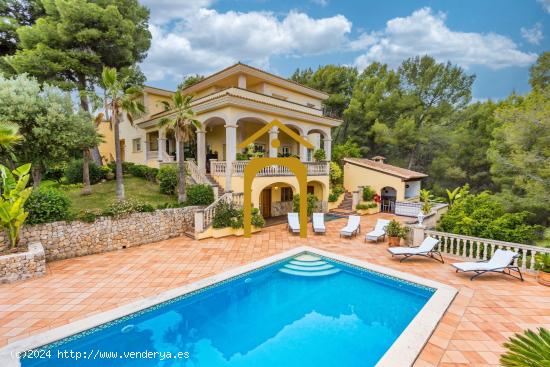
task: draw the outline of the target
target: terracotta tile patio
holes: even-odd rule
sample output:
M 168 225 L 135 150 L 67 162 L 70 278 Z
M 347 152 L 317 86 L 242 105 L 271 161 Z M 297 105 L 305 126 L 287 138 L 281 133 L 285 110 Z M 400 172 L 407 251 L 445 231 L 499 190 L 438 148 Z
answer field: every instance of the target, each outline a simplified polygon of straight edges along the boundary
M 454 286 L 460 291 L 416 361 L 415 366 L 497 366 L 503 342 L 515 332 L 540 326 L 550 328 L 550 288 L 542 287 L 529 275 L 523 283 L 510 278 L 496 275 L 487 275 L 471 282 L 467 276 L 455 274 L 450 265 L 421 258 L 402 263 L 390 257 L 386 250 L 387 245 L 364 243 L 361 236 L 353 240 L 339 238 L 339 229 L 343 227 L 344 220 L 327 222 L 327 236 L 310 236 L 304 240 L 287 233 L 283 224 L 268 228 L 248 239 L 232 237 L 216 240 L 193 241 L 187 238 L 177 238 L 120 251 L 48 263 L 47 275 L 38 279 L 0 286 L 0 346 L 31 335 L 183 285 L 197 280 L 280 252 L 297 246 L 306 245 L 409 272 Z M 378 216 L 362 217 L 362 232 L 372 227 Z

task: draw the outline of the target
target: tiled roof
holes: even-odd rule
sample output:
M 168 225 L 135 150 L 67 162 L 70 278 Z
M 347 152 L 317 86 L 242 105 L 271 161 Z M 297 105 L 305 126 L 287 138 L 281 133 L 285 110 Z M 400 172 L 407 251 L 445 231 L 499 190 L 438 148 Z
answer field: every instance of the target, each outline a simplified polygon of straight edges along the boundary
M 423 178 L 428 176 L 426 174 L 391 165 L 386 163 L 376 162 L 372 160 L 364 158 L 345 158 L 344 161 L 364 167 L 370 169 L 396 176 L 406 180 Z

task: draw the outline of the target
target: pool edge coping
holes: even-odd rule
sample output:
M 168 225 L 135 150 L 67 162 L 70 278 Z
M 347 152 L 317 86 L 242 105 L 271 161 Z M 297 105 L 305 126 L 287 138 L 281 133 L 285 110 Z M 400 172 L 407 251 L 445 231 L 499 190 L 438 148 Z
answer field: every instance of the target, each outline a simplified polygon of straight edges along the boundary
M 10 343 L 0 349 L 0 365 L 7 367 L 21 367 L 20 358 L 13 358 L 20 352 L 46 345 L 142 310 L 229 279 L 270 265 L 302 253 L 307 252 L 353 265 L 421 285 L 435 289 L 434 293 L 377 363 L 376 367 L 412 366 L 442 317 L 458 292 L 455 288 L 445 284 L 394 269 L 308 246 L 300 246 L 223 272 L 191 283 L 183 286 L 167 290 L 155 295 L 78 320 Z

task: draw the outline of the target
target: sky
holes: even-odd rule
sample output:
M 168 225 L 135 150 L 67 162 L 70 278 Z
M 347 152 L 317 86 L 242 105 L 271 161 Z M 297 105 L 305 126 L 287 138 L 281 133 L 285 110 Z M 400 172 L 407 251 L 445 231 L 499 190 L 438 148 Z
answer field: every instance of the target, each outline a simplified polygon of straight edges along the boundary
M 512 92 L 523 94 L 529 90 L 529 69 L 541 52 L 550 51 L 550 0 L 308 0 L 296 1 L 286 0 L 140 0 L 151 10 L 150 29 L 152 36 L 152 45 L 141 67 L 147 77 L 147 85 L 173 90 L 185 76 L 197 74 L 208 75 L 240 61 L 288 78 L 296 69 L 331 64 L 354 66 L 361 71 L 372 62 L 381 62 L 396 68 L 406 58 L 427 54 L 442 62 L 449 61 L 462 67 L 467 73 L 476 75 L 473 92 L 474 100 L 503 99 Z

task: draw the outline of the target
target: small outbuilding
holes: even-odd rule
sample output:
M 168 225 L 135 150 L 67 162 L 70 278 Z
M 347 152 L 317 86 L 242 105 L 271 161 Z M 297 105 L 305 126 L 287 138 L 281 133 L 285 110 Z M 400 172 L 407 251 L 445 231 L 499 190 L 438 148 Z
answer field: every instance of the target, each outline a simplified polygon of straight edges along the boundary
M 385 163 L 385 158 L 381 156 L 376 156 L 371 159 L 361 158 L 344 158 L 344 188 L 350 192 L 356 191 L 361 186 L 371 186 L 381 198 L 382 208 L 387 207 L 392 212 L 395 207 L 395 201 L 411 201 L 419 197 L 421 186 L 421 179 L 427 177 L 426 174 L 395 166 Z

